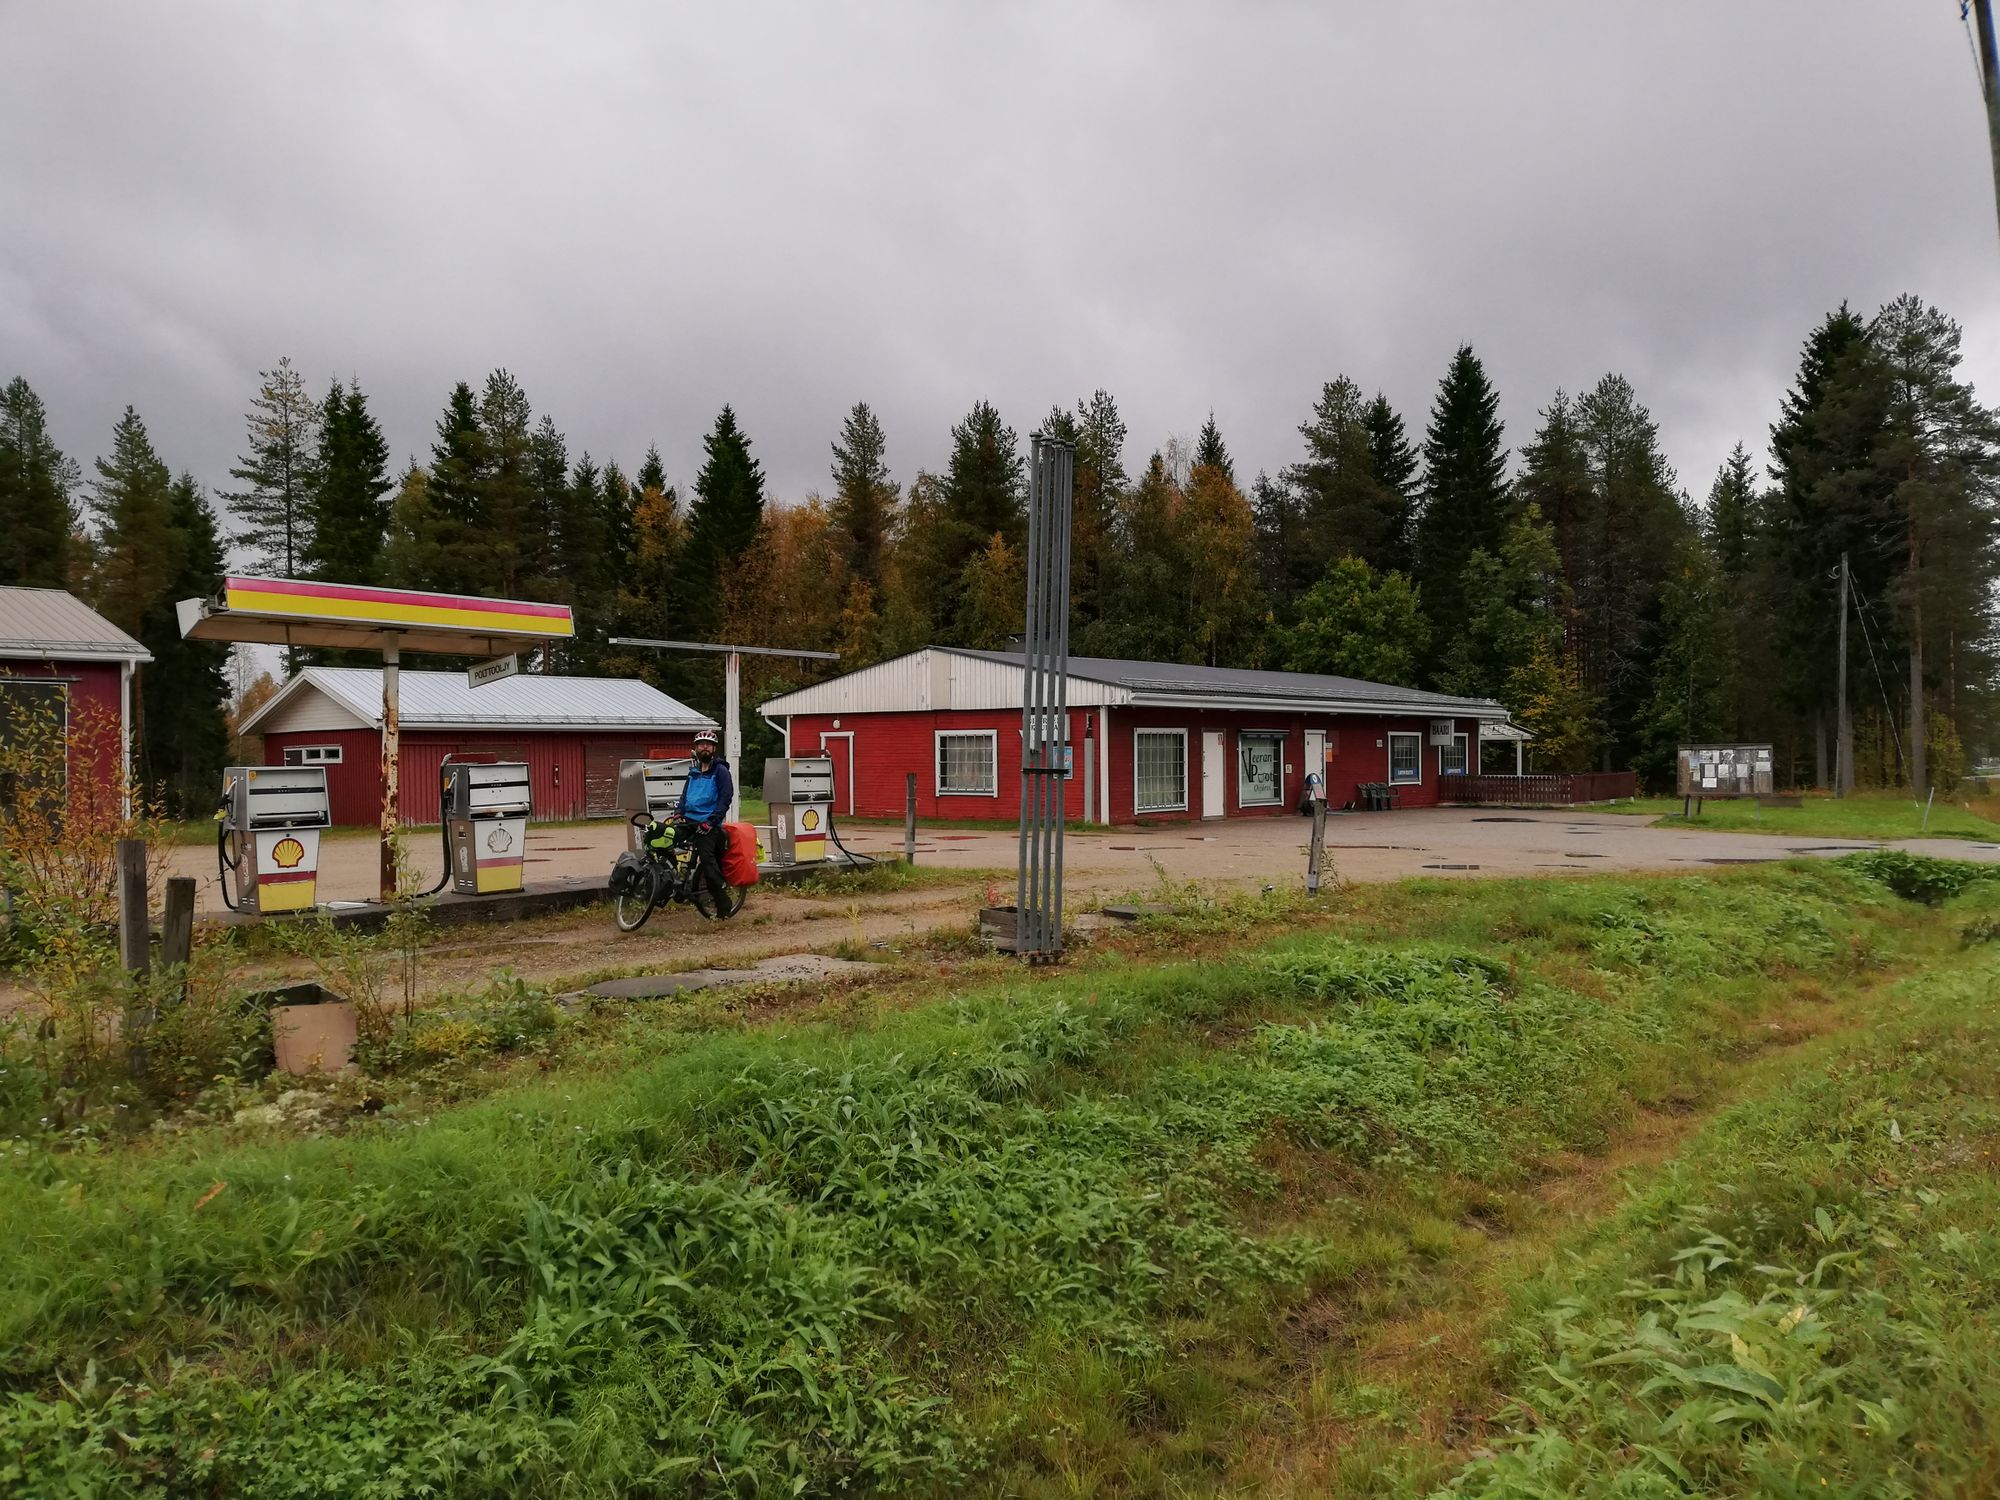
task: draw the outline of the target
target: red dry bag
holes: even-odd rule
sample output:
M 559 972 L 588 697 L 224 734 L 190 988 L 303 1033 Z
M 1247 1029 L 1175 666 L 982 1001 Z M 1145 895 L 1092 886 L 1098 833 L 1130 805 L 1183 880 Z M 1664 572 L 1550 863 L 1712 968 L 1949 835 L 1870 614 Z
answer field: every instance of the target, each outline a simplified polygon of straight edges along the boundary
M 753 825 L 741 822 L 723 824 L 727 834 L 726 847 L 720 860 L 725 882 L 732 887 L 745 887 L 757 884 L 759 880 L 756 831 Z

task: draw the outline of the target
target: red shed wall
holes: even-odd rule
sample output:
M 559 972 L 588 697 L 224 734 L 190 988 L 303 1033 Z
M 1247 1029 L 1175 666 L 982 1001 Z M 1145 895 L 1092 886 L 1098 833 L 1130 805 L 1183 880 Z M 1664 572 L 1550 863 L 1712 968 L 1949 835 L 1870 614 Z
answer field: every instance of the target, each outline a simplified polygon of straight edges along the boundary
M 68 754 L 71 795 L 83 793 L 85 777 L 90 777 L 89 792 L 101 796 L 115 796 L 119 792 L 120 756 L 121 668 L 118 663 L 91 660 L 69 661 L 0 660 L 0 675 L 63 683 L 68 689 Z M 135 776 L 139 765 L 135 748 Z
M 660 735 L 591 734 L 581 731 L 461 732 L 406 730 L 400 738 L 400 813 L 404 824 L 436 824 L 440 818 L 441 769 L 447 758 L 528 764 L 535 819 L 545 821 L 571 820 L 612 810 L 617 760 L 691 753 L 691 731 Z M 326 767 L 335 825 L 375 825 L 380 817 L 379 733 L 373 729 L 271 733 L 264 736 L 267 762 L 282 763 L 285 749 L 312 745 L 340 745 L 344 759 Z
M 1279 816 L 1294 810 L 1303 784 L 1306 729 L 1323 728 L 1328 739 L 1327 789 L 1330 806 L 1338 808 L 1355 799 L 1360 783 L 1388 781 L 1388 732 L 1419 733 L 1421 781 L 1397 786 L 1401 807 L 1432 806 L 1437 802 L 1438 750 L 1428 744 L 1429 718 L 1304 715 L 1256 711 L 1115 709 L 1072 709 L 1071 729 L 1077 775 L 1066 783 L 1066 814 L 1081 817 L 1085 740 L 1092 742 L 1092 765 L 1100 764 L 1109 745 L 1111 822 L 1199 819 L 1202 815 L 1203 732 L 1220 730 L 1224 736 L 1224 807 L 1226 816 Z M 853 736 L 852 815 L 899 818 L 904 806 L 906 773 L 917 772 L 919 818 L 1016 820 L 1020 814 L 1020 713 L 1016 710 L 794 716 L 790 724 L 793 753 L 817 752 L 828 737 Z M 1188 733 L 1188 809 L 1140 815 L 1134 813 L 1135 735 L 1141 729 L 1176 729 Z M 990 730 L 995 733 L 998 780 L 996 796 L 937 795 L 935 735 L 940 731 Z M 1242 805 L 1239 798 L 1239 736 L 1248 731 L 1280 732 L 1285 736 L 1281 765 L 1282 795 L 1277 804 Z M 1458 730 L 1469 735 L 1468 755 L 1477 755 L 1477 721 L 1460 719 Z M 837 787 L 836 812 L 849 812 L 846 784 Z

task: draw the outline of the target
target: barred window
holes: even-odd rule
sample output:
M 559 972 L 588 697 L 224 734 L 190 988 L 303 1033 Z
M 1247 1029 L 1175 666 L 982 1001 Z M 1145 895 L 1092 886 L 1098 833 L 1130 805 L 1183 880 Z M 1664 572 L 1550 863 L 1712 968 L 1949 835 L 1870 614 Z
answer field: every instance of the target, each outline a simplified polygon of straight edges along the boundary
M 1455 735 L 1450 746 L 1438 746 L 1438 766 L 1440 775 L 1466 774 L 1469 764 L 1469 736 L 1461 733 Z
M 1281 770 L 1284 736 L 1274 732 L 1245 732 L 1238 735 L 1239 758 L 1238 806 L 1273 805 L 1282 801 L 1282 781 Z
M 1394 783 L 1421 783 L 1421 734 L 1392 732 L 1388 736 L 1389 782 Z
M 997 790 L 995 731 L 972 732 L 942 733 L 937 734 L 937 789 L 940 794 L 995 795 Z
M 1142 730 L 1135 733 L 1135 811 L 1140 812 L 1174 811 L 1187 809 L 1187 740 L 1185 730 Z

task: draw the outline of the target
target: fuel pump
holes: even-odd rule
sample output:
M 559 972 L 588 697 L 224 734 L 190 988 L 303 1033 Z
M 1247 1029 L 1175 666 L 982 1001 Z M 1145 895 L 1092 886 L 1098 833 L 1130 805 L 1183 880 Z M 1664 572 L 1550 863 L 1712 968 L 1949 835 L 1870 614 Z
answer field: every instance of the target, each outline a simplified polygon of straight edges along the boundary
M 619 810 L 627 814 L 628 849 L 634 853 L 641 853 L 639 828 L 630 822 L 630 816 L 644 813 L 661 822 L 668 820 L 680 801 L 692 763 L 688 758 L 654 760 L 630 759 L 620 762 L 617 803 Z
M 226 770 L 217 835 L 218 866 L 225 902 L 231 909 L 260 914 L 311 909 L 316 903 L 316 882 L 320 832 L 330 825 L 330 803 L 324 767 L 238 767 Z M 235 898 L 229 898 L 233 876 Z
M 772 863 L 779 865 L 824 861 L 830 829 L 834 784 L 833 759 L 823 754 L 766 759 L 763 785 L 773 825 Z
M 525 835 L 532 810 L 529 766 L 519 763 L 447 762 L 443 768 L 442 805 L 453 890 L 460 895 L 512 892 L 523 890 Z

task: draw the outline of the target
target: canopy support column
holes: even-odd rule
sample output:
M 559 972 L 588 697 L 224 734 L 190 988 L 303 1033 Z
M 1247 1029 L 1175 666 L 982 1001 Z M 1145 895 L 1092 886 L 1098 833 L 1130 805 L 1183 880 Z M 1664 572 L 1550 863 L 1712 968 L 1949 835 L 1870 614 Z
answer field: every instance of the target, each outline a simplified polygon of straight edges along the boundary
M 399 816 L 400 714 L 399 671 L 399 639 L 391 633 L 383 643 L 383 708 L 381 742 L 381 767 L 382 797 L 380 815 L 380 900 L 386 904 L 393 903 L 398 896 L 397 840 Z

